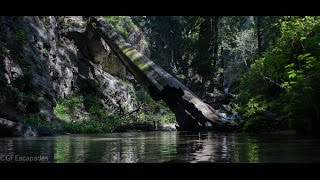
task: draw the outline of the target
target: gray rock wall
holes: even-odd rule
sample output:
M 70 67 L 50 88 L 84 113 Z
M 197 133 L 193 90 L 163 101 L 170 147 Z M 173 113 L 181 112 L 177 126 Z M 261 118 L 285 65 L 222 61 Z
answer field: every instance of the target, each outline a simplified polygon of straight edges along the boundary
M 98 82 L 99 87 L 91 90 L 99 93 L 111 94 L 114 102 L 119 101 L 130 110 L 134 109 L 135 103 L 134 99 L 129 92 L 129 88 L 124 83 L 120 83 L 120 78 L 126 78 L 128 75 L 124 67 L 106 44 L 87 28 L 87 20 L 80 16 L 64 17 L 47 16 L 43 17 L 29 16 L 22 17 L 1 17 L 0 23 L 0 118 L 5 118 L 14 122 L 21 122 L 29 113 L 39 113 L 41 118 L 53 122 L 59 122 L 59 120 L 53 112 L 58 97 L 64 97 L 70 94 L 76 89 L 82 89 L 92 86 L 92 82 Z

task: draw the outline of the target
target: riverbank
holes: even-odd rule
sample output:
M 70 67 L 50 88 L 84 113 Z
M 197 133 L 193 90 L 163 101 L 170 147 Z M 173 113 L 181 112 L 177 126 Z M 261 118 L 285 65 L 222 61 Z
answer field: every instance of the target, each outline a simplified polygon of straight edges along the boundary
M 17 123 L 6 119 L 0 118 L 0 137 L 13 137 L 44 136 L 52 136 L 66 134 L 81 134 L 104 133 L 121 132 L 144 131 L 177 131 L 176 126 L 177 124 L 173 123 L 169 123 L 152 121 L 148 121 L 127 123 L 116 127 L 108 131 L 104 131 L 101 127 L 91 121 L 85 122 L 75 122 L 63 123 L 58 125 L 48 124 L 36 124 L 38 123 L 31 124 L 27 124 Z
M 139 122 L 125 123 L 112 129 L 107 131 L 103 131 L 100 127 L 96 126 L 99 124 L 92 125 L 90 121 L 86 123 L 76 122 L 64 123 L 56 126 L 52 125 L 36 124 L 31 125 L 18 123 L 13 122 L 6 119 L 0 118 L 0 137 L 12 137 L 47 136 L 67 135 L 72 134 L 84 134 L 107 133 L 113 133 L 118 132 L 122 133 L 127 132 L 140 132 L 163 131 L 177 131 L 177 123 L 172 123 L 153 121 L 143 121 Z M 240 128 L 231 130 L 226 131 L 216 131 L 208 129 L 206 132 L 213 132 L 221 134 L 226 133 L 231 133 L 253 135 L 295 135 L 298 133 L 294 130 L 283 130 L 271 131 L 249 132 L 245 132 Z
M 39 126 L 27 125 L 19 123 L 14 122 L 3 118 L 0 118 L 0 137 L 18 137 L 23 136 L 21 137 L 36 136 L 51 136 L 65 134 L 61 131 L 60 131 L 43 126 Z
M 125 124 L 118 127 L 113 130 L 113 132 L 120 132 L 137 131 L 177 131 L 177 127 L 176 129 L 177 124 L 173 123 L 168 123 L 152 121 L 146 121 L 144 122 L 137 122 Z

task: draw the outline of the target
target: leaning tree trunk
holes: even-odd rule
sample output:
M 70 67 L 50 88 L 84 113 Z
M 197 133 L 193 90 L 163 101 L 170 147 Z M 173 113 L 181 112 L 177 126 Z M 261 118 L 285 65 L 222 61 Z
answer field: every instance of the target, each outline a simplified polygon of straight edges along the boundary
M 90 17 L 89 20 L 90 28 L 94 28 L 99 35 L 103 38 L 113 51 L 119 58 L 124 65 L 151 96 L 155 100 L 163 100 L 175 114 L 177 122 L 179 126 L 179 130 L 187 130 L 187 131 L 208 129 L 206 128 L 211 127 L 214 129 L 219 130 L 226 127 L 226 123 L 212 107 L 205 103 L 180 82 L 148 58 L 133 48 L 133 46 L 128 43 L 109 25 L 100 17 Z

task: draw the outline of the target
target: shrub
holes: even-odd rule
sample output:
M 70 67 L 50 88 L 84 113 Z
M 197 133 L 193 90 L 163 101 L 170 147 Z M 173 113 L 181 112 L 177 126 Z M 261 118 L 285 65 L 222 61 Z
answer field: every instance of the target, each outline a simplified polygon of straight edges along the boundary
M 287 17 L 283 20 L 279 22 L 281 32 L 281 36 L 274 45 L 269 47 L 262 57 L 256 60 L 250 67 L 249 71 L 244 75 L 240 84 L 240 93 L 238 99 L 238 103 L 239 107 L 244 108 L 243 113 L 248 121 L 245 125 L 244 129 L 249 129 L 249 127 L 255 127 L 254 123 L 263 123 L 256 119 L 255 112 L 265 110 L 276 112 L 278 115 L 276 119 L 277 123 L 282 125 L 286 124 L 287 128 L 295 127 L 297 129 L 305 129 L 305 131 L 316 132 L 320 129 L 320 113 L 319 109 L 320 105 L 320 86 L 318 82 L 320 81 L 320 60 L 319 56 L 320 24 L 320 17 Z M 261 128 L 265 126 L 261 125 Z

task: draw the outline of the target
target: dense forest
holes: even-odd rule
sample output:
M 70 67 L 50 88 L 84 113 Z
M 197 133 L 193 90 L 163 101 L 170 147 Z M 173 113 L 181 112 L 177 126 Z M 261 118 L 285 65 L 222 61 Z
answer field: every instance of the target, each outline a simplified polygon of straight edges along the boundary
M 320 130 L 320 17 L 312 16 L 104 16 L 104 21 L 111 26 L 129 43 L 138 51 L 147 57 L 187 87 L 204 102 L 217 111 L 220 117 L 231 124 L 227 131 L 257 133 L 290 130 L 303 134 L 319 134 Z M 170 124 L 176 124 L 176 117 L 166 102 L 155 99 L 144 89 L 142 83 L 135 79 L 108 45 L 87 26 L 89 20 L 85 17 L 54 16 L 44 17 L 14 17 L 0 16 L 0 130 L 2 135 L 13 134 L 7 130 L 18 125 L 24 132 L 13 132 L 14 135 L 29 134 L 33 131 L 46 135 L 64 132 L 73 133 L 96 133 L 135 130 L 175 130 Z

